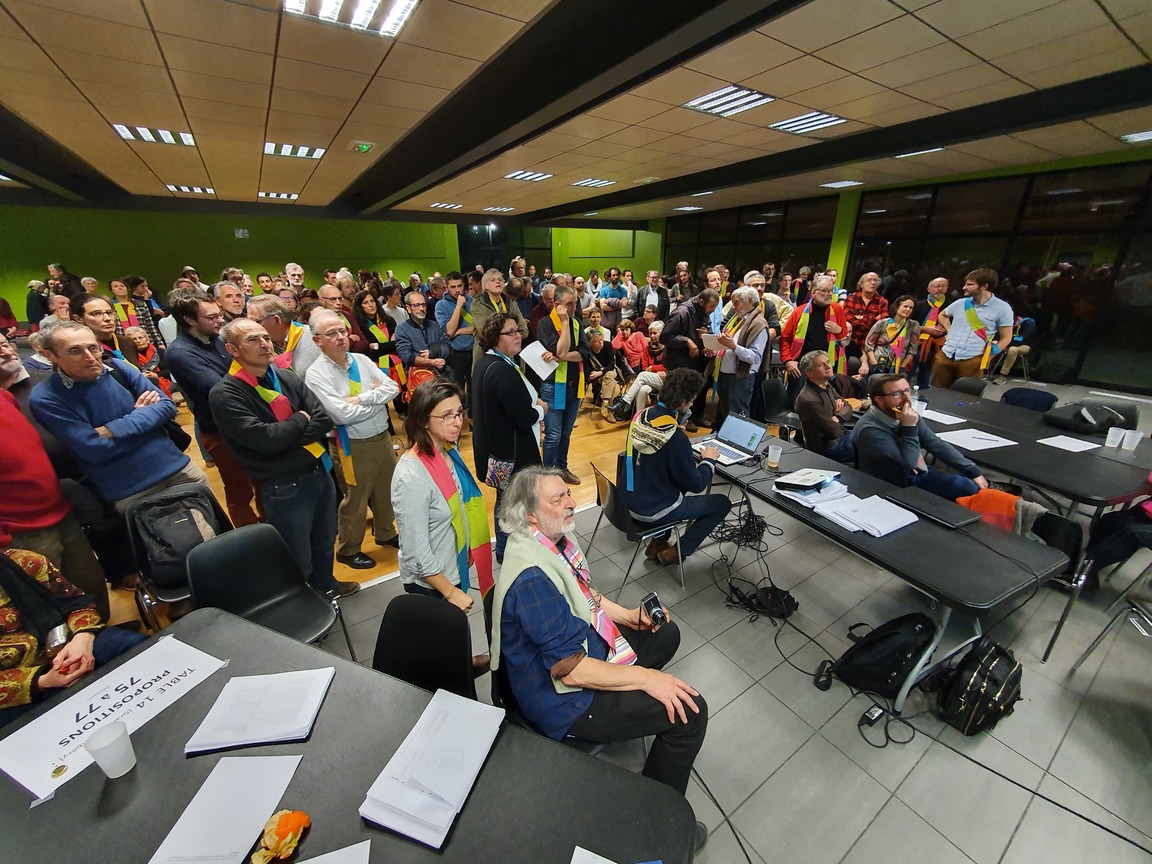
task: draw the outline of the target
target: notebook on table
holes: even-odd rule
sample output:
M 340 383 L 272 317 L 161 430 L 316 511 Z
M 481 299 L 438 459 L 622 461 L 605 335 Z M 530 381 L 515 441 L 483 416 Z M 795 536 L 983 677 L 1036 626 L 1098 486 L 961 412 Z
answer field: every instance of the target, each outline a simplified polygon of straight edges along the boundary
M 976 522 L 982 518 L 981 514 L 954 502 L 914 486 L 911 486 L 895 490 L 885 495 L 888 500 L 931 520 L 954 529 Z
M 720 454 L 716 461 L 722 465 L 732 465 L 760 455 L 767 446 L 767 426 L 747 417 L 729 414 L 716 434 L 693 440 L 693 449 L 698 454 L 707 446 L 713 446 L 720 450 Z

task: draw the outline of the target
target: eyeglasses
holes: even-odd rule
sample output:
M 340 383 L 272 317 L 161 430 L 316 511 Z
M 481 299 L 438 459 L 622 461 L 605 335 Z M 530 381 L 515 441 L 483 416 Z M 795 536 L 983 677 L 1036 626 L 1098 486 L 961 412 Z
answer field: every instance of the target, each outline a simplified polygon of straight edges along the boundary
M 462 408 L 454 412 L 447 412 L 441 415 L 431 415 L 432 418 L 440 421 L 446 424 L 451 424 L 457 422 L 462 422 L 465 416 L 465 410 Z
M 407 303 L 408 308 L 425 308 L 427 303 L 422 302 L 418 302 L 416 303 Z
M 518 328 L 508 331 L 500 331 L 499 336 L 516 336 L 521 335 L 519 329 Z
M 899 390 L 893 391 L 883 394 L 887 398 L 897 398 L 902 397 L 911 393 L 911 388 L 905 388 Z
M 335 338 L 349 335 L 349 331 L 344 327 L 328 330 L 320 334 L 323 338 Z
M 114 313 L 110 310 L 105 310 L 103 311 L 88 311 L 83 314 L 89 317 L 93 317 L 102 318 L 107 317 L 109 318 L 114 317 Z
M 219 321 L 223 319 L 223 313 L 216 313 L 210 315 L 198 314 L 197 317 L 199 319 L 211 322 Z

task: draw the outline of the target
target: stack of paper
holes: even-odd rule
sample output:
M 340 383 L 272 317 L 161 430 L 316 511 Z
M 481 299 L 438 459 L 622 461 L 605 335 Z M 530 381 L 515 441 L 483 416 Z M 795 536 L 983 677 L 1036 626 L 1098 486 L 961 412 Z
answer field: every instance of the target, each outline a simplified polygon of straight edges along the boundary
M 838 500 L 818 505 L 814 508 L 816 512 L 850 531 L 863 530 L 875 537 L 881 537 L 917 521 L 917 515 L 878 496 L 874 496 L 861 500 L 852 494 Z
M 834 501 L 850 495 L 848 488 L 842 482 L 834 481 L 821 488 L 802 490 L 781 488 L 778 484 L 774 484 L 773 491 L 781 495 L 811 508 L 819 504 Z
M 236 677 L 229 680 L 206 717 L 184 748 L 185 754 L 264 743 L 301 740 L 309 735 L 334 674 L 334 666 L 326 668 L 256 676 Z
M 436 849 L 441 847 L 455 817 L 460 812 L 499 729 L 504 714 L 503 710 L 441 690 L 436 693 L 416 724 L 369 790 L 359 812 L 362 817 L 396 831 Z

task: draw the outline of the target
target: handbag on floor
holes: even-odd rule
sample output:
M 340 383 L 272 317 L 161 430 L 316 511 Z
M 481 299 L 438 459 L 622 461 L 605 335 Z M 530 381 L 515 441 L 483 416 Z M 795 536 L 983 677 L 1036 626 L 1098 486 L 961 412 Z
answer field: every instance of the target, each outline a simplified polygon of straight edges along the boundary
M 925 614 L 917 612 L 898 617 L 875 628 L 861 636 L 854 632 L 865 624 L 853 624 L 848 631 L 848 638 L 854 642 L 836 661 L 825 660 L 816 671 L 813 683 L 818 689 L 828 690 L 833 675 L 853 689 L 893 699 L 897 696 L 903 683 L 933 639 L 935 632 L 933 621 Z
M 1012 713 L 1016 702 L 1021 700 L 1022 667 L 1011 650 L 985 638 L 977 641 L 940 687 L 937 706 L 941 718 L 966 736 L 972 736 L 994 727 L 1000 719 Z

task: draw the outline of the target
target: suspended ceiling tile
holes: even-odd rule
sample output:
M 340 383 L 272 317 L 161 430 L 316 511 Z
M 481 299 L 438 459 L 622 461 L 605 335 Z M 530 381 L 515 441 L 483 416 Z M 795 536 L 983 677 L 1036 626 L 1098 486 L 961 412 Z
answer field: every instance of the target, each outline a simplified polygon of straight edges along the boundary
M 730 137 L 758 129 L 758 125 L 745 123 L 735 119 L 721 118 L 709 119 L 706 115 L 702 115 L 704 122 L 693 133 L 693 137 L 698 137 L 705 141 L 721 141 L 731 144 Z M 746 112 L 737 116 L 741 118 L 752 112 Z
M 158 65 L 162 64 L 153 34 L 148 30 L 30 3 L 25 0 L 6 0 L 5 7 L 28 31 L 37 42 L 52 49 L 81 52 L 108 58 Z
M 612 135 L 611 142 L 638 147 L 643 146 L 654 140 L 658 140 L 664 137 L 666 133 L 638 126 L 630 126 Z
M 742 113 L 737 117 L 745 123 L 753 127 L 766 127 L 774 123 L 789 119 L 808 112 L 814 107 L 801 100 L 798 93 L 789 100 L 779 99 Z
M 355 99 L 295 90 L 281 87 L 275 87 L 272 94 L 271 108 L 331 118 L 346 118 L 356 103 Z
M 938 0 L 916 11 L 916 16 L 951 38 L 961 37 L 1054 5 L 1056 0 L 981 0 Z M 1030 39 L 1020 44 L 1025 45 L 1035 44 L 1035 40 Z
M 1152 105 L 1093 118 L 1089 120 L 1092 125 L 1115 137 L 1141 131 L 1152 130 Z
M 400 42 L 395 44 L 382 64 L 379 75 L 388 78 L 419 83 L 452 91 L 479 68 L 481 62 Z
M 1060 157 L 1058 153 L 1008 135 L 1003 135 L 983 140 L 965 142 L 950 146 L 950 149 L 984 158 L 1002 161 L 1009 164 L 1025 164 L 1047 162 Z
M 44 74 L 17 69 L 6 69 L 0 82 L 0 98 L 6 98 L 10 95 L 21 94 L 36 96 L 40 95 L 60 100 L 82 102 L 88 101 L 72 82 L 57 72 Z
M 333 26 L 301 16 L 287 14 L 282 16 L 277 52 L 278 57 L 312 62 L 369 74 L 374 73 L 393 44 L 393 40 L 381 37 L 377 34 Z
M 1072 35 L 1110 23 L 1107 16 L 1093 0 L 1063 0 L 1057 4 L 982 30 L 958 39 L 962 45 L 985 59 L 992 59 L 1013 54 L 1026 45 L 1035 45 Z
M 631 149 L 628 145 L 618 144 L 607 138 L 603 140 L 590 141 L 570 152 L 575 154 L 593 156 L 606 159 Z M 530 168 L 526 170 L 535 170 L 535 168 Z
M 170 0 L 143 0 L 156 32 L 172 34 L 212 43 L 224 37 L 229 44 L 269 54 L 275 53 L 277 25 L 280 16 L 277 10 L 260 9 L 248 4 L 226 0 L 197 0 L 183 3 Z
M 877 113 L 866 118 L 869 124 L 879 127 L 889 127 L 913 120 L 944 113 L 944 109 L 930 103 L 920 102 L 906 107 Z
M 633 89 L 631 94 L 671 105 L 680 105 L 717 90 L 731 83 L 727 81 L 682 67 L 678 67 L 660 76 Z
M 970 52 L 953 43 L 944 43 L 923 51 L 872 67 L 862 73 L 865 78 L 888 87 L 896 88 L 950 71 L 969 68 L 979 63 L 979 59 Z
M 21 38 L 7 37 L 0 38 L 0 67 L 18 69 L 43 74 L 59 74 L 59 70 L 46 53 L 37 45 L 26 37 Z
M 754 128 L 733 136 L 727 139 L 728 143 L 743 147 L 758 149 L 767 149 L 771 151 L 771 146 L 787 136 L 788 134 L 765 128 Z
M 175 117 L 183 117 L 184 109 L 175 94 L 119 87 L 88 82 L 77 85 L 86 97 L 99 109 L 109 117 L 128 117 L 135 118 L 139 112 L 162 113 Z
M 91 82 L 165 93 L 173 93 L 171 77 L 163 66 L 120 61 L 111 63 L 105 58 L 95 55 L 70 52 L 54 52 L 52 57 L 68 77 L 77 82 Z
M 796 102 L 813 109 L 827 111 L 833 106 L 880 93 L 885 92 L 885 87 L 859 76 L 848 76 L 813 88 L 793 94 L 791 98 Z
M 654 100 L 646 99 L 630 94 L 625 94 L 589 110 L 587 114 L 592 116 L 630 124 L 638 123 L 662 113 L 668 110 L 666 104 Z
M 743 85 L 777 97 L 791 97 L 795 94 L 844 77 L 846 74 L 844 70 L 815 56 L 804 56 L 769 71 L 742 81 Z
M 671 169 L 687 167 L 695 164 L 695 158 L 679 154 L 673 154 L 669 153 L 650 160 L 645 164 L 650 168 L 667 168 Z
M 211 128 L 220 123 L 253 125 L 262 123 L 266 112 L 262 109 L 257 109 L 244 105 L 238 105 L 233 103 L 199 99 L 185 96 L 181 102 L 192 126 L 191 130 L 195 135 L 200 127 Z
M 141 4 L 132 2 L 108 2 L 108 0 L 28 0 L 30 4 L 67 12 L 145 29 L 149 29 L 149 24 Z
M 936 102 L 942 97 L 974 88 L 997 84 L 1010 80 L 1009 76 L 990 65 L 982 63 L 965 69 L 948 72 L 900 87 L 901 92 L 923 101 Z
M 756 31 L 739 36 L 684 64 L 686 68 L 731 82 L 740 81 L 801 56 L 802 52 Z
M 506 45 L 523 26 L 523 22 L 449 0 L 421 0 L 400 34 L 401 42 L 418 45 L 434 45 L 441 52 L 483 61 Z
M 1152 10 L 1143 14 L 1126 18 L 1121 21 L 1120 25 L 1129 36 L 1147 53 L 1152 53 Z
M 1065 65 L 1074 65 L 1084 59 L 1090 59 L 1095 55 L 1117 53 L 1121 55 L 1115 66 L 1100 71 L 1110 71 L 1143 62 L 1143 58 L 1115 26 L 1109 24 L 1104 26 L 1022 50 L 998 59 L 996 65 L 1008 74 L 1022 78 L 1030 83 L 1029 74 Z M 1097 73 L 1089 73 L 1065 78 L 1065 81 L 1077 80 Z M 1127 62 L 1130 57 L 1138 58 L 1133 62 Z
M 1039 129 L 1013 133 L 1013 137 L 1053 151 L 1063 156 L 1077 156 L 1108 152 L 1119 149 L 1124 149 L 1128 146 L 1087 122 L 1078 121 Z
M 209 68 L 216 74 L 238 80 L 261 84 L 269 84 L 272 76 L 273 56 L 258 52 L 245 50 L 227 45 L 216 44 L 165 34 L 157 34 L 168 68 L 192 72 L 199 72 Z M 210 63 L 205 61 L 211 57 Z
M 457 0 L 462 5 L 471 6 L 523 22 L 532 21 L 539 13 L 552 4 L 556 0 Z
M 277 90 L 281 88 L 346 99 L 358 99 L 370 81 L 369 75 L 329 66 L 284 58 L 279 58 L 276 63 L 274 86 Z
M 210 154 L 213 158 L 224 157 L 253 162 L 258 165 L 262 156 L 263 140 L 263 127 L 250 127 L 223 128 L 219 124 L 208 127 L 207 131 L 194 133 L 198 148 L 207 160 Z M 254 138 L 250 132 L 241 132 L 249 128 L 259 132 Z
M 613 134 L 625 128 L 628 124 L 596 117 L 585 114 L 575 117 L 555 128 L 552 132 L 587 139 L 599 139 Z
M 384 112 L 377 106 L 361 103 L 352 110 L 345 121 L 347 129 L 354 134 L 361 125 L 382 125 L 406 131 L 410 129 L 426 116 L 421 112 L 412 111 L 403 109 L 390 109 Z
M 1126 40 L 1107 53 L 1093 53 L 1074 62 L 1019 76 L 1028 84 L 1039 89 L 1053 87 L 1102 74 L 1139 65 L 1145 62 L 1143 55 Z
M 881 24 L 903 14 L 902 10 L 887 0 L 854 0 L 846 3 L 841 0 L 815 0 L 760 28 L 760 32 L 806 52 L 819 51 L 834 43 Z
M 666 155 L 662 152 L 644 148 L 636 148 L 620 154 L 615 158 L 637 165 L 650 162 L 655 159 L 659 159 Z
M 915 106 L 920 101 L 895 91 L 885 91 L 834 106 L 833 113 L 854 120 L 861 120 L 888 111 Z M 843 134 L 845 130 L 845 126 L 835 126 L 828 129 Z
M 1123 19 L 1149 11 L 1146 0 L 1100 0 L 1109 13 L 1118 19 Z
M 799 137 L 826 139 L 837 138 L 867 129 L 871 124 L 855 120 L 849 120 L 848 122 L 834 126 L 805 133 L 804 136 L 796 136 Z
M 697 128 L 707 121 L 707 115 L 688 109 L 677 107 L 644 121 L 639 125 L 668 134 L 688 132 Z
M 1004 81 L 934 99 L 933 102 L 949 110 L 956 110 L 1031 92 L 1033 88 L 1012 78 Z
M 329 147 L 344 122 L 341 118 L 330 118 L 279 110 L 268 112 L 266 139 L 275 143 L 290 143 L 298 146 L 319 147 Z M 249 117 L 255 117 L 250 112 Z
M 214 101 L 230 102 L 266 111 L 269 101 L 269 86 L 234 80 L 225 77 L 178 70 L 172 70 L 171 75 L 182 98 L 187 96 Z
M 390 107 L 395 107 L 427 112 L 436 107 L 452 91 L 445 89 L 412 82 L 399 81 L 394 79 L 375 77 L 371 82 L 360 101 Z
M 269 191 L 274 190 L 288 192 L 298 192 L 307 182 L 318 167 L 318 163 L 312 160 L 283 158 L 279 159 L 265 156 L 261 164 L 261 171 L 260 182 Z
M 890 60 L 919 52 L 942 44 L 946 41 L 940 34 L 911 15 L 905 15 L 832 46 L 821 53 L 842 68 L 857 72 L 882 64 Z
M 538 169 L 549 172 L 581 169 L 598 164 L 601 158 L 590 154 L 562 153 L 543 160 L 533 160 L 532 164 L 549 167 Z

